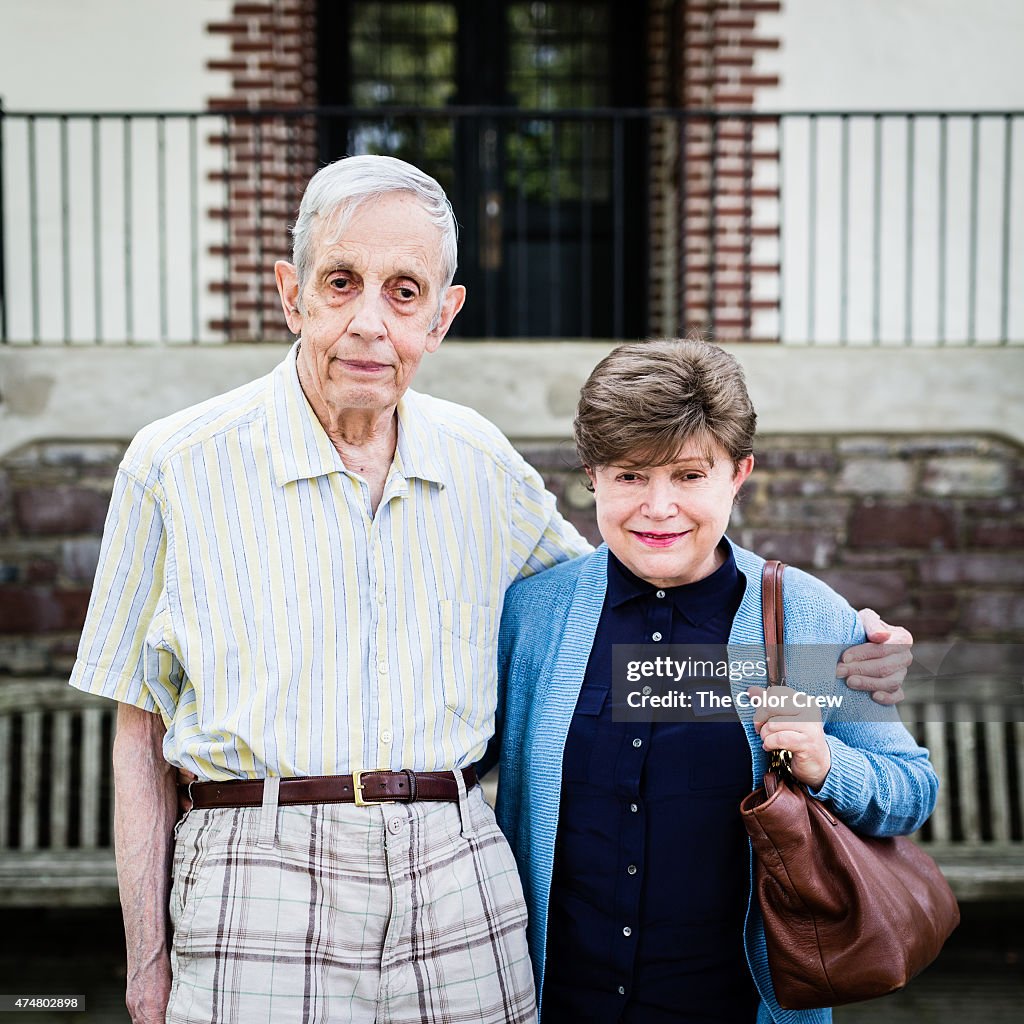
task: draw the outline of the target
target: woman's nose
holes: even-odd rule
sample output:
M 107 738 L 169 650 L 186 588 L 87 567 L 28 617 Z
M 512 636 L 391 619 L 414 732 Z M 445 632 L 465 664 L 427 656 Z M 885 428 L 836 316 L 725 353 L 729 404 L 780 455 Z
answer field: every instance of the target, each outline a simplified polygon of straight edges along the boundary
M 673 488 L 669 485 L 652 484 L 647 490 L 642 507 L 642 512 L 652 518 L 668 518 L 678 513 L 678 503 Z

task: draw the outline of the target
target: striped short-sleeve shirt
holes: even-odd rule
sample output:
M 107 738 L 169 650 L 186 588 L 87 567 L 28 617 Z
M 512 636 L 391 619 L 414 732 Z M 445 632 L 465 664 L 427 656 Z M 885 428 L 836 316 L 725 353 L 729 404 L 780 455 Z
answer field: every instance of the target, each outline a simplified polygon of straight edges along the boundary
M 297 379 L 295 347 L 271 375 L 144 428 L 129 447 L 117 474 L 92 595 L 71 685 L 160 713 L 167 727 L 163 751 L 168 760 L 210 779 L 345 773 L 372 768 L 438 770 L 464 766 L 479 758 L 495 726 L 497 629 L 505 589 L 514 581 L 589 550 L 585 540 L 561 518 L 541 479 L 494 426 L 470 409 L 409 391 L 399 401 L 397 449 L 375 514 L 366 482 L 345 466 L 308 404 Z

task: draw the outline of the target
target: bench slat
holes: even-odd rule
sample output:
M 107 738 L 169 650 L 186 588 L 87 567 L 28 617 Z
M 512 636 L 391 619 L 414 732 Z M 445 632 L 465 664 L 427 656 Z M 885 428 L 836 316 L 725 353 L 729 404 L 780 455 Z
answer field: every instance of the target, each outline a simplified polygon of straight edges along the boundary
M 939 788 L 935 809 L 931 818 L 931 834 L 933 842 L 948 842 L 952 836 L 951 820 L 951 810 L 952 806 L 948 768 L 948 761 L 944 734 L 945 726 L 938 707 L 925 706 L 923 710 L 925 746 L 929 749 L 931 761 L 939 778 Z
M 103 763 L 103 752 L 101 748 L 103 710 L 98 708 L 85 708 L 82 712 L 82 767 L 80 797 L 81 809 L 81 847 L 89 849 L 97 847 L 99 839 L 100 788 L 104 783 L 108 774 Z
M 1017 790 L 1016 797 L 1016 802 L 1018 814 L 1018 821 L 1024 821 L 1024 721 L 1013 722 L 1013 746 L 1016 763 Z
M 55 849 L 65 849 L 68 844 L 68 813 L 71 773 L 71 712 L 62 710 L 54 712 L 53 731 L 53 741 L 51 755 L 51 782 L 50 835 L 51 847 Z
M 21 782 L 20 825 L 20 840 L 19 845 L 22 850 L 33 850 L 39 847 L 39 807 L 41 784 L 41 759 L 43 712 L 36 710 L 24 712 L 22 719 Z
M 11 795 L 10 788 L 10 781 L 14 766 L 11 762 L 11 721 L 9 716 L 0 715 L 0 850 L 6 850 L 10 844 L 9 825 L 9 812 Z
M 1010 793 L 1004 733 L 1004 723 L 1000 721 L 992 721 L 983 723 L 986 753 L 986 762 L 989 785 L 991 826 L 993 840 L 997 842 L 1005 842 L 1011 839 Z
M 954 723 L 959 781 L 960 813 L 964 839 L 969 842 L 979 843 L 982 837 L 977 765 L 977 749 L 974 723 L 971 719 L 973 709 L 965 706 L 958 715 L 958 720 Z

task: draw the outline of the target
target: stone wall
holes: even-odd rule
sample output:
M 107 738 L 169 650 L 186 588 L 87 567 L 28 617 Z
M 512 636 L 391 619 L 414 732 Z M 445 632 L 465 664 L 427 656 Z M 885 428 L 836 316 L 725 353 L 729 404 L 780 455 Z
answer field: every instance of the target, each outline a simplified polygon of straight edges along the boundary
M 985 436 L 859 437 L 768 435 L 757 444 L 758 467 L 742 493 L 730 533 L 738 542 L 811 571 L 843 593 L 856 606 L 872 606 L 888 619 L 908 626 L 919 640 L 953 637 L 1024 642 L 1024 458 L 1018 445 Z M 70 671 L 87 605 L 113 475 L 126 445 L 120 442 L 69 443 L 55 441 L 24 446 L 0 461 L 0 674 L 63 676 Z M 542 472 L 568 517 L 593 540 L 597 541 L 592 498 L 575 467 L 570 443 L 524 444 L 521 449 Z
M 731 538 L 765 556 L 779 558 L 823 578 L 857 607 L 872 606 L 888 620 L 907 626 L 918 639 L 965 638 L 1024 642 L 1024 461 L 1020 447 L 988 437 L 855 437 L 774 435 L 758 438 L 756 470 L 741 493 L 730 531 Z M 542 471 L 570 519 L 593 541 L 597 541 L 592 497 L 574 469 L 572 445 L 523 446 L 524 453 Z

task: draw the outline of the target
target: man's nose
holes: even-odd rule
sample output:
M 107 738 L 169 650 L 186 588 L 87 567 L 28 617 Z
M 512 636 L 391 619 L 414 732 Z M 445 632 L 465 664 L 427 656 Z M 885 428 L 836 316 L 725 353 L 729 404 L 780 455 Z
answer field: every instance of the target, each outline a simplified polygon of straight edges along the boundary
M 380 290 L 365 287 L 352 306 L 352 317 L 347 331 L 367 341 L 378 340 L 386 334 L 386 326 L 384 316 L 384 308 L 385 298 Z

